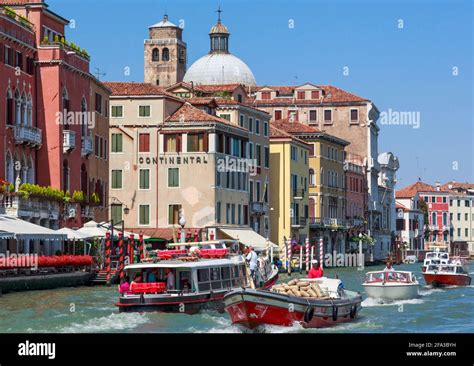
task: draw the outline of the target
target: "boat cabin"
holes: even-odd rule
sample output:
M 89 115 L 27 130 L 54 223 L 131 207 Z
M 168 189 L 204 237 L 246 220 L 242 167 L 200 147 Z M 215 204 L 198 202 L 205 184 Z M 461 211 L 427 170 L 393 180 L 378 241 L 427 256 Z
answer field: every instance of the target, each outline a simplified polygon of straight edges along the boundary
M 379 271 L 377 272 L 368 272 L 365 277 L 365 283 L 377 283 L 381 282 L 386 283 L 384 282 L 399 283 L 413 283 L 417 281 L 415 275 L 410 272 L 402 271 Z
M 440 272 L 450 274 L 465 274 L 466 272 L 463 267 L 462 265 L 449 264 L 437 265 L 433 264 L 428 266 L 428 272 Z

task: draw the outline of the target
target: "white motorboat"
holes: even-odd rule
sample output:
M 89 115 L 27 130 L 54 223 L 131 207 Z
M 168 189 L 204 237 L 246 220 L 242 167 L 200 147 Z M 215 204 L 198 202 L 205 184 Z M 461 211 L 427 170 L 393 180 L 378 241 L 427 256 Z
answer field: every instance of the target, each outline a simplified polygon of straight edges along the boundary
M 419 296 L 419 284 L 413 272 L 389 270 L 390 271 L 379 271 L 369 272 L 366 274 L 365 281 L 362 285 L 364 287 L 365 291 L 369 297 L 392 301 L 395 300 L 406 300 L 415 298 Z

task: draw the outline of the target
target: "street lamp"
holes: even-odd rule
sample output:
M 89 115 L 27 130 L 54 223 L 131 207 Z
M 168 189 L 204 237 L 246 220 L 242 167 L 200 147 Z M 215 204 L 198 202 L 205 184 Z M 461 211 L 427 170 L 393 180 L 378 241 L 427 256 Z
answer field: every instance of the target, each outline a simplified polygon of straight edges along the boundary
M 185 217 L 182 209 L 180 209 L 179 214 L 179 218 L 178 222 L 181 227 L 181 234 L 180 239 L 181 243 L 185 243 L 186 238 L 185 237 L 185 232 L 184 228 L 186 224 L 186 219 Z
M 359 233 L 359 259 L 360 265 L 358 266 L 362 267 L 364 263 L 365 262 L 363 257 L 362 242 L 362 237 L 363 237 L 362 233 Z

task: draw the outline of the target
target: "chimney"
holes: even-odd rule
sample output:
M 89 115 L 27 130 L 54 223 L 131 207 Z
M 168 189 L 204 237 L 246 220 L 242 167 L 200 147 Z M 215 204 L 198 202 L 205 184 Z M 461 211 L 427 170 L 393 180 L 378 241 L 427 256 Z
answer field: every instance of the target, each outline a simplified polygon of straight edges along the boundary
M 439 181 L 438 180 L 435 184 L 436 186 L 436 190 L 439 191 L 440 191 L 440 185 L 441 185 Z

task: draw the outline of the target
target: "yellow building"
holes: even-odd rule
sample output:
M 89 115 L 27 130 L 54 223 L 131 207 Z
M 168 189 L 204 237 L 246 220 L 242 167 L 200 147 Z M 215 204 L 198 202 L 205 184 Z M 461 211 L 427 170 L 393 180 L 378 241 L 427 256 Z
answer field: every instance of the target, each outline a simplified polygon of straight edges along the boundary
M 273 243 L 278 243 L 284 258 L 285 248 L 285 239 L 295 240 L 303 244 L 309 233 L 308 177 L 310 145 L 298 138 L 271 125 L 270 130 L 270 224 L 271 231 L 270 238 Z
M 346 220 L 345 170 L 344 172 L 345 148 L 349 142 L 323 132 L 316 128 L 298 122 L 279 121 L 270 123 L 273 127 L 283 131 L 307 143 L 310 147 L 308 175 L 309 193 L 308 203 L 309 207 L 309 215 L 310 241 L 314 243 L 323 236 L 324 253 L 331 253 L 335 250 L 339 253 L 345 253 L 346 233 L 349 227 Z

